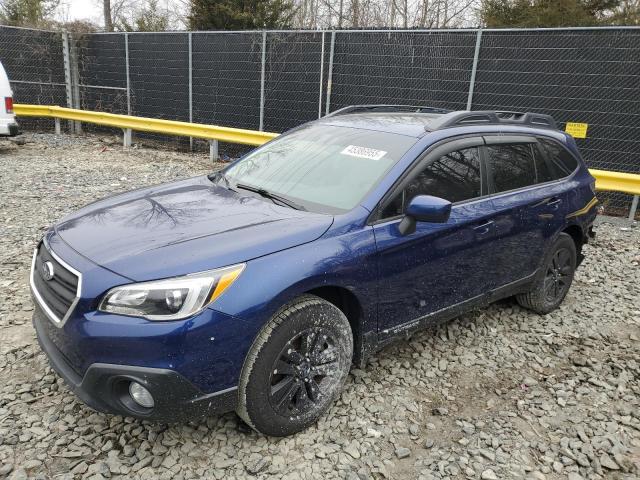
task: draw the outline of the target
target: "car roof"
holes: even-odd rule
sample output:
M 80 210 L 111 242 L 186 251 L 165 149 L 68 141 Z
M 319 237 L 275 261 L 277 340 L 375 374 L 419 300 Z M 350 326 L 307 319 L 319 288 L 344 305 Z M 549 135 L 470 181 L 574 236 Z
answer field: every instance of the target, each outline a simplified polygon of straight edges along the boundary
M 558 131 L 555 120 L 549 115 L 528 112 L 494 111 L 453 111 L 431 107 L 419 107 L 399 105 L 358 105 L 343 108 L 319 119 L 317 123 L 343 127 L 365 129 L 414 137 L 421 137 L 430 132 L 458 127 L 474 127 L 485 131 L 490 130 L 501 131 L 505 126 L 514 127 L 523 132 L 542 129 Z

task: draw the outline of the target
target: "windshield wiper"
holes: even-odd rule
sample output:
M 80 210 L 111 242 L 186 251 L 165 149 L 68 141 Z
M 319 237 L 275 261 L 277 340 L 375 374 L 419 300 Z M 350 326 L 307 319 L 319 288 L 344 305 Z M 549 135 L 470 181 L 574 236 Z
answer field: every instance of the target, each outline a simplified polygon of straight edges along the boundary
M 280 203 L 293 209 L 307 211 L 304 207 L 286 198 L 276 194 L 272 193 L 267 190 L 263 188 L 256 187 L 249 185 L 238 183 L 234 187 L 257 193 L 263 197 Z

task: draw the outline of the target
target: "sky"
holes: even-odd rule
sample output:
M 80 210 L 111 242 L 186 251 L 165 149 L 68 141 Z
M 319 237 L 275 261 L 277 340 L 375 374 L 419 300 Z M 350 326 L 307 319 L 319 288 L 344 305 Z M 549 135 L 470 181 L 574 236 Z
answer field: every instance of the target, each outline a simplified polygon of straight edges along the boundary
M 97 1 L 93 0 L 63 0 L 59 8 L 58 15 L 62 20 L 68 19 L 69 21 L 78 20 L 90 20 L 103 26 L 103 23 L 101 13 L 101 9 Z
M 62 0 L 57 13 L 58 20 L 64 21 L 83 20 L 89 20 L 99 25 L 104 25 L 102 14 L 102 0 Z M 184 8 L 184 3 L 179 0 L 160 0 L 159 5 L 170 7 L 172 11 Z

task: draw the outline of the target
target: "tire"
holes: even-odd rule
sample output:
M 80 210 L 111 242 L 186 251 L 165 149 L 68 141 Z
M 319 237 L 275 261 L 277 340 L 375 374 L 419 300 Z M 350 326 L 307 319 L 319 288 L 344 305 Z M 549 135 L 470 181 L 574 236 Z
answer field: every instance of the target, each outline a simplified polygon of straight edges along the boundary
M 302 431 L 317 421 L 330 407 L 341 392 L 350 368 L 353 352 L 353 340 L 350 325 L 342 311 L 332 304 L 316 296 L 304 295 L 281 308 L 262 329 L 256 338 L 245 360 L 239 384 L 239 401 L 237 413 L 247 424 L 259 433 L 272 436 L 286 436 Z
M 567 234 L 561 233 L 552 245 L 546 255 L 540 272 L 530 291 L 516 295 L 517 302 L 523 307 L 543 315 L 549 313 L 559 307 L 569 290 L 575 274 L 577 257 L 575 244 L 572 238 Z

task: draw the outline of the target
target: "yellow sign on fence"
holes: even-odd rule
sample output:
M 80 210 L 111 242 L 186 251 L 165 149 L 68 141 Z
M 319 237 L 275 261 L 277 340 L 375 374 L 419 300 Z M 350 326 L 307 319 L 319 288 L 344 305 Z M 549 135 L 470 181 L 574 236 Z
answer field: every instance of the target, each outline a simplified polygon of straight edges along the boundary
M 583 139 L 587 137 L 588 124 L 584 123 L 579 123 L 567 122 L 565 131 L 569 134 L 575 138 Z

